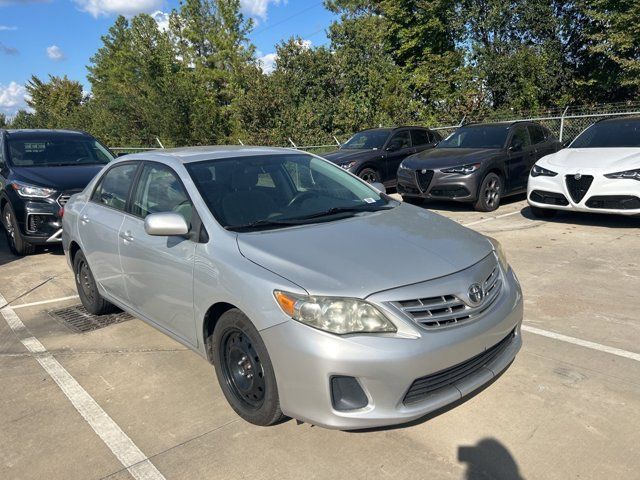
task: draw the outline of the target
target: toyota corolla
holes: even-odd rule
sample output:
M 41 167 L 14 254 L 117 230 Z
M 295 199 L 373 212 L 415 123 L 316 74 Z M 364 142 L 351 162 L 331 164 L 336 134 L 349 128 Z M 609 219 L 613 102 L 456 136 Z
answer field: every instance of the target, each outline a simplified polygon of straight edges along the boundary
M 119 307 L 164 332 L 214 363 L 220 387 L 233 409 L 244 419 L 257 425 L 270 425 L 290 417 L 329 428 L 354 429 L 395 424 L 417 419 L 480 388 L 507 368 L 521 346 L 522 298 L 520 286 L 498 242 L 433 213 L 388 198 L 381 185 L 371 185 L 322 158 L 295 150 L 239 147 L 197 147 L 128 155 L 108 165 L 86 188 L 67 203 L 63 223 L 63 243 L 83 305 L 93 314 L 105 314 Z

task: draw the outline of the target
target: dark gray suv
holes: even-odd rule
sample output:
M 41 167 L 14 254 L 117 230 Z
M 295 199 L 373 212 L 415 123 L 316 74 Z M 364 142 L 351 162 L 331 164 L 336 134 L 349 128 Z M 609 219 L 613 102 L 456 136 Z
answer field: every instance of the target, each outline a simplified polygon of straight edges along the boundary
M 397 173 L 399 193 L 410 203 L 420 203 L 425 199 L 450 200 L 473 203 L 478 211 L 492 211 L 498 208 L 502 197 L 526 191 L 529 172 L 537 160 L 560 149 L 560 143 L 546 127 L 534 122 L 520 121 L 484 124 L 472 124 L 461 127 L 434 148 L 408 157 L 400 165 Z

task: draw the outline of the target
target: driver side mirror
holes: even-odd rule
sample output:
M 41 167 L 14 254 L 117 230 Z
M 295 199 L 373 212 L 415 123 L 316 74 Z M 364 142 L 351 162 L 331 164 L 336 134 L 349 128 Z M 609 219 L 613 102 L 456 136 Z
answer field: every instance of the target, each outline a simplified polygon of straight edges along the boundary
M 513 152 L 517 152 L 522 151 L 523 147 L 523 142 L 520 140 L 513 140 L 509 150 Z
M 144 227 L 146 234 L 153 236 L 178 236 L 187 235 L 189 232 L 189 227 L 183 216 L 179 214 L 170 212 L 151 214 L 145 218 Z
M 392 141 L 387 147 L 385 150 L 391 152 L 397 151 L 400 150 L 401 146 L 401 142 L 399 141 Z

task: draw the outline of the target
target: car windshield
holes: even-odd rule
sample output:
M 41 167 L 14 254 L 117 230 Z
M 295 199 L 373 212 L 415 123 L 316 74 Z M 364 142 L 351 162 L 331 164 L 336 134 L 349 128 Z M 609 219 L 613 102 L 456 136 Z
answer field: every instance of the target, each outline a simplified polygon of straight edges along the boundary
M 504 125 L 495 125 L 491 126 L 483 126 L 463 127 L 458 129 L 438 144 L 436 148 L 488 148 L 495 149 L 504 147 L 508 133 L 508 127 Z
M 626 121 L 622 121 L 604 122 L 593 124 L 580 134 L 571 144 L 568 148 L 607 148 L 640 147 L 640 120 L 630 120 Z
M 13 138 L 9 137 L 8 142 L 10 162 L 17 167 L 44 167 L 90 165 L 101 165 L 109 163 L 114 158 L 109 151 L 93 138 L 89 137 L 53 137 L 49 136 L 31 137 L 25 138 Z
M 386 130 L 370 130 L 357 133 L 351 137 L 348 141 L 341 146 L 341 149 L 380 149 L 384 146 L 385 142 L 389 135 L 390 131 Z
M 214 160 L 187 164 L 188 171 L 212 213 L 221 225 L 229 230 L 246 231 L 261 229 L 281 228 L 287 226 L 335 220 L 365 212 L 395 207 L 397 203 L 331 163 L 307 154 L 275 154 Z

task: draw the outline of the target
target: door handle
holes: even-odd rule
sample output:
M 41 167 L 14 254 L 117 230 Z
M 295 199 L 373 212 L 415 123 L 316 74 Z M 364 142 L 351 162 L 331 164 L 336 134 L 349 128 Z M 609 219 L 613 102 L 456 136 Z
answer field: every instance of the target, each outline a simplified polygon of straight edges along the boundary
M 89 223 L 89 219 L 88 215 L 85 214 L 80 217 L 80 220 L 82 224 L 85 224 Z
M 119 235 L 124 241 L 131 242 L 135 239 L 134 238 L 129 230 L 125 232 L 121 232 Z

